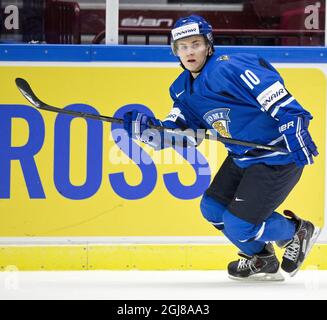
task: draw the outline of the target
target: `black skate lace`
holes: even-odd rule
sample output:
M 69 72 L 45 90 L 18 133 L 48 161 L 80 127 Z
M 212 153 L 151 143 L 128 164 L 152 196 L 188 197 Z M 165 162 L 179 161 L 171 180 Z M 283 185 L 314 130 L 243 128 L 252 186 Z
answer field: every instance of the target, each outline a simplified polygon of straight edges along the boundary
M 284 258 L 288 259 L 292 261 L 296 261 L 297 259 L 300 247 L 300 242 L 298 236 L 295 236 L 295 237 L 292 243 L 288 246 L 287 247 L 284 254 Z
M 242 258 L 239 260 L 238 269 L 243 270 L 249 268 L 251 263 L 251 260 L 244 258 Z

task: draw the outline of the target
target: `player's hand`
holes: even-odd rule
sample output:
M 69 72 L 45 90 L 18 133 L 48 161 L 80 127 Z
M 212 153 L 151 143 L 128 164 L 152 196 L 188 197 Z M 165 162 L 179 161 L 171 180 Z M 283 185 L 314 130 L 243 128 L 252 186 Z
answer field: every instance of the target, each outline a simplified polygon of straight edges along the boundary
M 151 116 L 145 114 L 136 110 L 132 110 L 132 111 L 125 113 L 123 117 L 124 121 L 124 127 L 128 134 L 130 138 L 142 141 L 142 142 L 147 143 L 152 142 L 154 133 L 152 130 L 149 130 L 151 125 L 162 126 L 161 121 Z
M 302 166 L 309 165 L 313 163 L 313 156 L 318 156 L 317 147 L 313 141 L 309 132 L 308 129 L 309 120 L 301 117 L 298 117 L 284 124 L 284 132 L 282 132 L 286 141 L 288 150 L 290 151 L 296 165 L 302 167 Z M 283 128 L 283 124 L 282 126 L 279 128 Z
M 291 153 L 295 162 L 298 166 L 302 166 L 306 165 L 311 164 L 315 161 L 313 161 L 313 156 L 318 156 L 319 152 L 318 154 L 317 148 L 315 144 L 312 140 L 309 133 L 308 132 L 304 132 L 303 131 L 302 136 L 307 135 L 307 138 L 303 141 L 305 141 L 305 146 L 300 149 L 296 150 Z

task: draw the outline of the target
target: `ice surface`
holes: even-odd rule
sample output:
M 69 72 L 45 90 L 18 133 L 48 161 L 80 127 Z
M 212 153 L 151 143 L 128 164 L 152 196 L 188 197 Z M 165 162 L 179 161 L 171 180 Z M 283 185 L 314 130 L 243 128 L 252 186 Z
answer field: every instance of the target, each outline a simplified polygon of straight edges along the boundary
M 295 278 L 291 278 L 285 273 L 285 282 L 242 282 L 228 279 L 226 271 L 89 271 L 67 272 L 28 272 L 8 271 L 0 273 L 0 300 L 17 299 L 84 299 L 126 300 L 131 299 L 141 300 L 174 299 L 218 300 L 233 299 L 327 299 L 327 271 L 309 270 L 299 271 Z

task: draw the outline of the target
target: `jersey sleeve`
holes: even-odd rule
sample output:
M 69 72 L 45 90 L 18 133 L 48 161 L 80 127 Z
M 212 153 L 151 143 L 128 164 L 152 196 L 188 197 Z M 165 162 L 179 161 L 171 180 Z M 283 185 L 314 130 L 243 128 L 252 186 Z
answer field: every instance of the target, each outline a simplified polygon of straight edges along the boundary
M 165 136 L 163 139 L 164 143 L 164 147 L 170 146 L 174 146 L 177 140 L 183 140 L 183 142 L 179 141 L 179 144 L 183 144 L 186 147 L 194 146 L 195 147 L 201 143 L 203 139 L 198 138 L 196 135 L 196 130 L 192 131 L 192 122 L 187 112 L 183 106 L 174 93 L 174 92 L 171 86 L 170 90 L 170 94 L 173 101 L 173 106 L 172 108 L 166 117 L 162 122 L 162 126 L 178 131 L 183 131 L 187 130 L 189 134 L 193 134 L 193 136 L 185 136 L 181 139 L 178 138 L 178 134 L 170 134 L 167 132 L 165 132 Z
M 163 121 L 163 125 L 166 127 L 174 129 L 178 129 L 177 128 L 184 130 L 188 128 L 187 121 L 185 117 L 179 104 L 175 102 L 172 108 L 169 113 Z
M 250 103 L 255 105 L 263 111 L 269 113 L 272 117 L 278 121 L 284 118 L 303 116 L 310 119 L 313 118 L 308 111 L 303 108 L 287 89 L 285 86 L 284 81 L 276 69 L 271 64 L 261 57 L 255 56 L 243 58 L 227 64 L 223 67 L 223 73 L 228 80 L 227 85 L 232 94 Z

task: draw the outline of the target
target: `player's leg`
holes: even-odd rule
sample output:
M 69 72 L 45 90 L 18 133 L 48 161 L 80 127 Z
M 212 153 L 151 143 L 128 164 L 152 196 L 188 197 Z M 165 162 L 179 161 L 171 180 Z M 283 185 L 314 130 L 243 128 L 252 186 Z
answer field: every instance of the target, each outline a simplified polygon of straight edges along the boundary
M 230 278 L 240 280 L 258 280 L 281 281 L 284 279 L 279 270 L 280 264 L 276 256 L 272 244 L 265 239 L 261 239 L 261 236 L 264 231 L 264 224 L 256 225 L 239 218 L 226 209 L 223 215 L 223 220 L 225 228 L 224 233 L 229 239 L 234 239 L 234 243 L 243 251 L 239 254 L 242 258 L 228 264 L 228 271 Z M 285 238 L 291 234 L 291 230 L 287 233 L 285 230 Z
M 228 267 L 228 272 L 230 277 L 236 279 L 241 279 L 278 280 L 283 280 L 283 278 L 279 272 L 279 263 L 274 253 L 273 246 L 262 241 L 254 240 L 253 239 L 259 231 L 256 226 L 240 219 L 230 213 L 225 206 L 207 195 L 204 195 L 200 205 L 203 216 L 216 228 L 222 232 L 231 242 L 242 251 L 238 254 L 242 257 L 240 260 L 230 263 Z M 242 230 L 248 230 L 251 229 L 251 235 L 252 241 L 239 241 Z M 225 222 L 226 220 L 228 227 L 228 231 L 224 228 Z M 249 235 L 244 231 L 243 231 L 246 237 Z M 259 264 L 264 267 L 259 268 Z M 252 270 L 256 270 L 258 272 L 253 272 Z
M 262 207 L 265 201 L 257 202 L 261 197 L 256 194 L 261 191 L 266 193 L 267 185 L 270 186 L 270 176 L 266 176 L 267 171 L 263 165 L 253 169 L 249 168 L 244 169 L 237 166 L 234 162 L 232 158 L 228 156 L 217 173 L 211 184 L 205 193 L 201 202 L 201 209 L 204 217 L 218 229 L 223 229 L 223 214 L 228 207 L 232 206 L 234 212 L 239 213 L 239 217 L 244 220 L 250 222 L 250 229 L 245 225 L 245 231 L 249 233 L 248 238 L 252 238 L 259 230 L 257 221 L 259 221 L 267 216 L 271 215 L 270 206 L 266 209 Z M 245 255 L 252 255 L 259 252 L 264 248 L 265 240 L 260 240 L 260 245 L 253 241 L 245 243 L 238 240 L 243 240 L 247 235 L 241 235 L 236 232 L 241 232 L 230 226 L 231 231 L 223 230 L 227 237 L 242 250 Z M 276 225 L 268 224 L 275 230 L 285 230 L 285 226 L 280 227 L 283 223 L 289 226 L 292 230 L 279 239 L 285 239 L 291 236 L 294 232 L 294 225 L 283 217 L 276 214 Z M 239 192 L 246 196 L 246 200 L 238 197 Z M 258 178 L 258 182 L 252 180 Z M 265 210 L 262 215 L 262 209 Z M 261 196 L 262 199 L 267 197 Z M 268 180 L 268 185 L 265 181 Z
M 240 241 L 251 242 L 252 240 L 261 241 L 283 241 L 288 247 L 284 255 L 282 267 L 285 271 L 290 272 L 285 266 L 291 263 L 293 272 L 297 270 L 303 262 L 317 236 L 317 229 L 309 222 L 296 218 L 288 219 L 276 212 L 275 209 L 283 202 L 299 180 L 303 169 L 298 167 L 294 164 L 282 166 L 270 166 L 259 164 L 247 168 L 236 192 L 235 197 L 228 207 L 228 211 L 224 213 L 223 219 L 226 231 L 235 237 L 237 234 Z M 305 250 L 301 253 L 305 243 L 311 244 Z M 286 258 L 289 260 L 285 263 Z
M 206 220 L 210 223 L 217 229 L 223 233 L 231 242 L 241 250 L 241 252 L 251 257 L 254 254 L 263 250 L 266 244 L 266 243 L 261 241 L 241 242 L 237 239 L 239 238 L 228 234 L 224 228 L 224 224 L 223 215 L 226 210 L 226 206 L 225 206 L 216 200 L 209 196 L 205 194 L 202 198 L 200 206 L 202 214 Z
M 279 264 L 274 254 L 272 246 L 262 241 L 241 242 L 238 234 L 230 233 L 224 228 L 224 223 L 223 216 L 227 206 L 233 199 L 236 191 L 241 180 L 245 170 L 236 166 L 231 158 L 227 156 L 227 158 L 218 172 L 209 188 L 203 197 L 201 203 L 201 210 L 204 217 L 215 227 L 219 230 L 236 246 L 241 250 L 240 254 L 243 258 L 239 262 L 243 274 L 249 266 L 247 262 L 251 258 L 260 254 L 269 260 L 269 267 L 272 274 L 265 277 L 270 280 L 283 280 L 283 277 L 276 273 L 275 267 L 277 264 L 277 269 L 278 271 Z M 263 270 L 265 275 L 267 272 L 267 268 Z M 257 262 L 262 260 L 256 258 Z M 263 272 L 259 274 L 262 276 Z
M 262 250 L 265 246 L 265 242 L 253 242 L 250 244 L 244 244 L 238 241 L 238 239 L 233 237 L 225 232 L 222 217 L 224 211 L 232 200 L 242 178 L 245 170 L 235 165 L 233 160 L 229 155 L 223 163 L 203 197 L 201 203 L 201 210 L 204 217 L 219 230 L 223 231 L 226 237 L 243 252 L 246 254 L 251 255 Z

